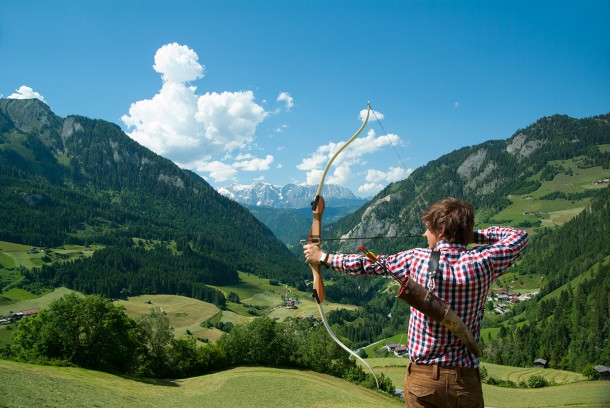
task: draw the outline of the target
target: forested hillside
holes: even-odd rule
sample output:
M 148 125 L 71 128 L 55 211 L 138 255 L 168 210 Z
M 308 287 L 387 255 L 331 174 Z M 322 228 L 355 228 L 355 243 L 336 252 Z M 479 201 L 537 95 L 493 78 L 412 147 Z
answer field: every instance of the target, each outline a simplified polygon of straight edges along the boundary
M 338 237 L 397 236 L 422 233 L 423 229 L 419 217 L 424 208 L 432 202 L 450 196 L 460 197 L 469 201 L 475 206 L 477 224 L 501 223 L 524 227 L 540 225 L 541 215 L 534 214 L 526 219 L 496 219 L 497 214 L 508 207 L 515 196 L 527 196 L 538 190 L 545 181 L 551 180 L 559 174 L 597 167 L 608 170 L 610 165 L 610 114 L 577 120 L 564 115 L 557 115 L 541 119 L 527 128 L 518 131 L 507 140 L 497 140 L 463 148 L 442 156 L 417 169 L 405 180 L 388 185 L 369 203 L 327 230 L 330 236 Z M 580 200 L 584 203 L 596 194 L 595 188 L 587 188 L 577 198 L 571 195 L 542 197 L 544 201 L 563 200 Z M 391 252 L 416 243 L 407 239 L 384 242 L 384 251 Z M 339 251 L 354 251 L 358 244 L 349 240 L 336 245 Z M 610 170 L 602 173 L 610 176 Z
M 511 269 L 506 285 L 519 281 L 538 282 L 532 288 L 541 292 L 535 299 L 517 306 L 504 316 L 494 316 L 493 307 L 487 311 L 483 327 L 499 329 L 498 338 L 484 338 L 487 361 L 529 367 L 536 358 L 545 358 L 552 367 L 581 371 L 586 364 L 610 364 L 608 353 L 610 333 L 608 308 L 610 237 L 608 179 L 610 175 L 610 114 L 580 120 L 558 115 L 542 119 L 517 133 L 505 141 L 493 141 L 461 149 L 441 157 L 414 171 L 409 179 L 390 185 L 359 211 L 326 228 L 326 237 L 359 238 L 354 240 L 326 241 L 323 245 L 331 251 L 357 252 L 355 246 L 363 243 L 375 252 L 388 253 L 426 244 L 422 239 L 403 236 L 421 234 L 423 230 L 419 217 L 425 206 L 448 195 L 464 198 L 475 204 L 477 226 L 510 225 L 526 229 L 531 233 L 532 241 L 520 263 Z M 404 330 L 408 314 L 392 296 L 395 290 L 386 291 L 377 279 L 362 279 L 327 273 L 325 278 L 335 280 L 327 289 L 327 299 L 357 302 L 359 298 L 365 306 L 357 311 L 336 313 L 330 319 L 344 322 L 338 331 L 359 346 Z M 371 236 L 388 239 L 367 240 Z
M 179 252 L 163 251 L 156 254 L 161 258 L 157 265 L 171 265 L 177 262 L 168 257 L 181 256 L 186 249 L 192 252 L 191 257 L 199 257 L 198 263 L 214 265 L 213 271 L 207 275 L 189 276 L 180 278 L 204 284 L 220 280 L 227 282 L 235 279 L 236 269 L 303 286 L 307 270 L 268 229 L 240 205 L 220 195 L 200 177 L 177 166 L 136 143 L 112 123 L 75 116 L 63 119 L 53 114 L 48 106 L 36 99 L 26 100 L 0 99 L 0 240 L 50 248 L 68 243 L 85 245 L 97 242 L 113 248 L 129 249 L 134 259 L 141 257 L 134 244 L 134 238 L 161 241 L 178 246 Z M 108 293 L 123 289 L 131 294 L 144 293 L 147 289 L 172 290 L 172 284 L 159 285 L 151 281 L 153 274 L 148 272 L 132 282 L 113 282 L 105 286 Z M 54 265 L 45 271 L 45 284 L 61 283 L 78 286 L 65 277 L 73 273 L 61 270 L 62 266 Z M 112 273 L 114 266 L 99 258 L 78 262 L 94 263 L 102 275 L 117 276 Z M 227 274 L 226 279 L 210 278 L 215 274 Z M 79 287 L 92 288 L 98 286 L 81 283 Z M 80 270 L 92 268 L 84 264 Z
M 590 207 L 560 229 L 536 237 L 530 245 L 528 256 L 515 268 L 518 275 L 539 274 L 545 278 L 546 283 L 535 300 L 514 309 L 512 313 L 504 316 L 497 339 L 483 339 L 487 344 L 485 355 L 488 361 L 505 365 L 528 366 L 537 358 L 546 359 L 551 367 L 579 371 L 587 365 L 610 365 L 610 189 L 605 189 L 599 197 L 595 199 Z
M 38 100 L 0 100 L 0 240 L 40 247 L 103 244 L 92 256 L 61 263 L 51 252 L 37 268 L 22 268 L 0 276 L 3 288 L 20 287 L 36 294 L 47 288 L 62 286 L 111 298 L 154 293 L 180 294 L 224 306 L 226 300 L 223 293 L 206 285 L 228 286 L 238 283 L 237 271 L 249 272 L 305 290 L 310 269 L 242 206 L 216 193 L 203 179 L 136 144 L 112 123 L 75 116 L 60 119 Z M 419 214 L 430 202 L 449 196 L 459 196 L 475 205 L 477 226 L 500 224 L 528 229 L 533 240 L 521 262 L 509 271 L 513 279 L 541 282 L 539 297 L 499 317 L 487 312 L 484 326 L 498 330 L 498 336 L 483 339 L 489 361 L 528 366 L 534 358 L 546 358 L 552 366 L 577 370 L 588 364 L 610 364 L 608 360 L 608 274 L 610 234 L 608 179 L 610 172 L 610 114 L 579 120 L 556 114 L 515 133 L 511 138 L 458 149 L 416 170 L 408 179 L 390 185 L 366 206 L 335 224 L 325 224 L 324 238 L 345 236 L 359 239 L 341 242 L 325 240 L 324 249 L 351 253 L 361 243 L 378 253 L 387 253 L 424 244 Z M 338 334 L 350 340 L 355 348 L 405 331 L 409 308 L 394 297 L 395 292 L 384 279 L 359 279 L 325 271 L 328 300 L 361 306 L 358 310 L 333 312 L 328 315 Z

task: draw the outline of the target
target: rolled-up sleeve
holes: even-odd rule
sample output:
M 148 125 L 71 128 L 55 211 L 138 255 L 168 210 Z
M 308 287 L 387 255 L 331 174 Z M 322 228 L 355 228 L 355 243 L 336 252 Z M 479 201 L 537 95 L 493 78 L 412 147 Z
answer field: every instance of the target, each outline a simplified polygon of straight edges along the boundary
M 527 245 L 529 239 L 526 231 L 508 227 L 503 227 L 493 226 L 475 232 L 475 242 L 488 245 L 484 249 L 490 260 L 495 274 L 501 274 L 521 256 Z
M 334 270 L 344 272 L 345 274 L 357 276 L 360 275 L 373 275 L 382 274 L 377 269 L 382 270 L 383 268 L 367 258 L 368 257 L 355 254 L 346 255 L 342 254 L 333 254 L 331 266 Z
M 378 255 L 379 263 L 373 262 L 365 256 L 354 254 L 347 255 L 339 254 L 334 254 L 332 258 L 331 266 L 334 270 L 343 272 L 348 275 L 358 276 L 361 275 L 379 275 L 386 276 L 403 277 L 408 274 L 410 260 L 413 255 L 411 249 L 394 255 Z

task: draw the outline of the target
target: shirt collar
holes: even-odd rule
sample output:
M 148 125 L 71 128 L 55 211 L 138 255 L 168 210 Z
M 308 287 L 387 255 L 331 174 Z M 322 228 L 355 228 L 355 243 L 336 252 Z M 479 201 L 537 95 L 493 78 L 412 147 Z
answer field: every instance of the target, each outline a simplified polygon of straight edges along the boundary
M 467 246 L 463 244 L 457 243 L 455 243 L 451 244 L 444 240 L 440 240 L 442 241 L 437 242 L 434 248 L 434 250 L 443 252 L 444 251 L 456 251 L 454 250 L 462 251 L 467 249 Z

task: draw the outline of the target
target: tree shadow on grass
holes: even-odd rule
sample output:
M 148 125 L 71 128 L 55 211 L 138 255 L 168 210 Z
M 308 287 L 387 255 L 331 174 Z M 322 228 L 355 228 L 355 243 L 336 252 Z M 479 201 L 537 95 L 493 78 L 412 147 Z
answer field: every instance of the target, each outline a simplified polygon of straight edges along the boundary
M 164 379 L 148 378 L 139 378 L 137 377 L 121 376 L 125 379 L 129 380 L 143 383 L 149 385 L 159 386 L 174 387 L 178 387 L 181 385 L 177 383 L 181 380 Z

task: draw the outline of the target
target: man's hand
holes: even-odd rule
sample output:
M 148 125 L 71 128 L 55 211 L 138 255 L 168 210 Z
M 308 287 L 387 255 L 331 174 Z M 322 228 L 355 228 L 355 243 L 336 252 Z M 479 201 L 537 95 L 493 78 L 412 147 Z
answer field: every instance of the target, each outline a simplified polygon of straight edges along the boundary
M 322 256 L 323 252 L 319 246 L 311 244 L 308 244 L 303 246 L 304 250 L 304 256 L 308 263 L 315 265 L 320 265 L 320 257 Z

